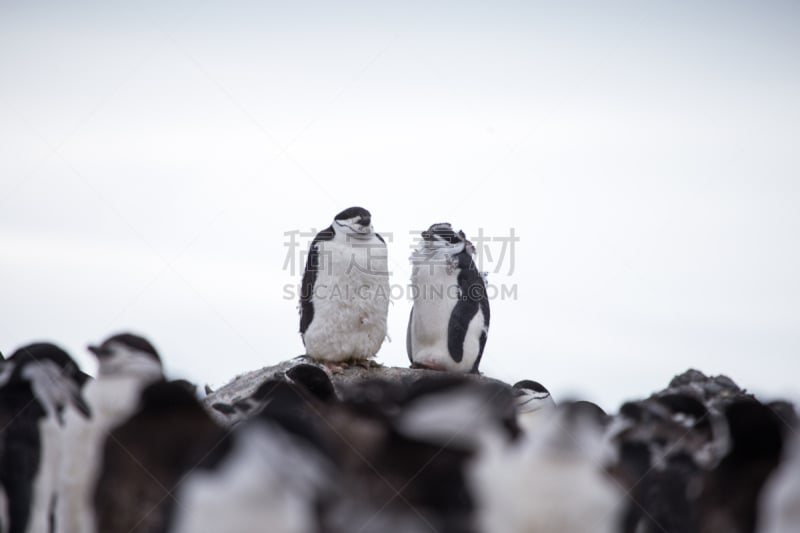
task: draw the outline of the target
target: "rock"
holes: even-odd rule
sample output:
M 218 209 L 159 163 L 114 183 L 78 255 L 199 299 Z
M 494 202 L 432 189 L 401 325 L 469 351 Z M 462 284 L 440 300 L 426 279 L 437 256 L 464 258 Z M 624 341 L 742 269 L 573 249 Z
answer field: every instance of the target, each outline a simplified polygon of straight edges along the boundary
M 339 398 L 344 397 L 348 389 L 365 382 L 375 380 L 383 380 L 408 386 L 423 377 L 450 377 L 454 373 L 422 369 L 416 369 L 384 366 L 371 361 L 365 364 L 357 364 L 331 369 L 316 362 L 307 356 L 301 355 L 290 360 L 239 375 L 227 384 L 208 394 L 203 400 L 206 406 L 218 422 L 228 425 L 235 424 L 247 416 L 249 410 L 236 407 L 247 404 L 249 398 L 264 381 L 271 379 L 286 379 L 286 372 L 297 365 L 308 364 L 321 368 L 329 375 Z M 500 384 L 510 389 L 510 385 L 498 380 L 478 374 L 457 374 L 466 378 Z
M 736 400 L 745 399 L 754 399 L 753 395 L 738 386 L 732 379 L 725 375 L 709 376 L 695 369 L 690 369 L 680 374 L 675 376 L 670 382 L 667 388 L 652 395 L 656 397 L 674 394 L 684 394 L 695 398 L 700 401 L 715 414 L 721 413 L 727 405 Z

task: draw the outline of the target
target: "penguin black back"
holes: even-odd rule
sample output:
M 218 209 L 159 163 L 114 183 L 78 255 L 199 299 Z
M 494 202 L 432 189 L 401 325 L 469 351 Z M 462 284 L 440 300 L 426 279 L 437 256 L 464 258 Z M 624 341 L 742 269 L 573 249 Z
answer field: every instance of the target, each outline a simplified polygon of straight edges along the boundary
M 755 530 L 758 519 L 758 504 L 761 491 L 766 480 L 779 464 L 784 443 L 783 422 L 768 406 L 750 398 L 732 401 L 725 409 L 725 418 L 727 422 L 730 440 L 729 451 L 715 468 L 706 476 L 699 504 L 699 533 L 726 531 L 732 533 L 749 533 Z
M 137 412 L 112 431 L 105 444 L 102 464 L 94 498 L 98 530 L 107 533 L 126 533 L 133 530 L 166 531 L 172 518 L 175 506 L 175 495 L 185 475 L 191 470 L 212 468 L 229 451 L 230 445 L 227 431 L 215 424 L 195 396 L 181 383 L 159 381 L 143 389 Z

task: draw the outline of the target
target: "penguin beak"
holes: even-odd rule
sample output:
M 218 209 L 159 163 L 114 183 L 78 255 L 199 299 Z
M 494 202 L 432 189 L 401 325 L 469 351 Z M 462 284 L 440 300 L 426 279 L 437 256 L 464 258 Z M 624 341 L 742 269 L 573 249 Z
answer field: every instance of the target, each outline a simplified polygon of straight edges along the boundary
M 371 216 L 365 216 L 360 218 L 359 223 L 361 225 L 366 227 L 370 226 L 371 222 Z
M 422 235 L 423 240 L 429 241 L 432 239 L 432 235 L 430 231 L 423 231 L 421 235 Z
M 98 358 L 102 358 L 102 357 L 110 355 L 111 352 L 107 348 L 99 347 L 90 344 L 87 348 L 90 352 Z

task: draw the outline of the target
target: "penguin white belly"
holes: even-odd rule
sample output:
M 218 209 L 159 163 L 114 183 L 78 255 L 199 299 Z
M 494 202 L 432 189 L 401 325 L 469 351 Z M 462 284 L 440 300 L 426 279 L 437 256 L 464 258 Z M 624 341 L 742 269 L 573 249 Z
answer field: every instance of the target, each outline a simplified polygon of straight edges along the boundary
M 470 371 L 473 367 L 481 351 L 480 340 L 485 331 L 485 318 L 483 312 L 479 307 L 474 317 L 470 320 L 464 342 L 463 358 L 459 370 L 466 371 Z
M 414 292 L 414 303 L 411 330 L 411 340 L 412 358 L 414 362 L 430 366 L 441 367 L 449 362 L 454 364 L 448 350 L 448 330 L 450 317 L 457 302 L 458 287 L 456 273 L 448 274 L 446 267 L 438 265 L 430 266 L 424 265 L 412 277 L 412 285 Z
M 60 471 L 60 464 L 62 441 L 62 429 L 57 422 L 49 417 L 45 417 L 39 423 L 39 431 L 41 447 L 38 471 L 34 480 L 29 519 L 26 531 L 32 533 L 49 531 L 50 517 L 52 510 L 51 506 L 57 490 L 57 482 Z
M 463 358 L 458 362 L 451 356 L 448 344 L 449 338 L 450 318 L 459 300 L 459 291 L 457 281 L 460 269 L 452 269 L 450 273 L 445 265 L 421 265 L 412 276 L 414 303 L 410 332 L 411 358 L 414 363 L 424 366 L 450 371 L 467 372 L 471 371 L 480 352 L 480 338 L 484 325 L 483 313 L 479 309 L 469 323 L 463 343 Z
M 94 491 L 101 465 L 104 445 L 110 431 L 134 412 L 138 406 L 139 395 L 148 382 L 143 382 L 141 377 L 106 376 L 88 383 L 84 389 L 84 396 L 91 410 L 92 418 L 87 420 L 70 407 L 65 413 L 64 447 L 61 468 L 59 497 L 56 503 L 56 533 L 94 533 L 96 529 L 93 505 Z
M 8 531 L 10 527 L 9 506 L 8 498 L 4 489 L 1 485 L 0 487 L 0 531 Z
M 516 418 L 518 425 L 525 435 L 535 435 L 545 421 L 546 422 L 548 406 L 541 409 L 528 411 L 518 411 Z
M 218 533 L 232 531 L 239 533 L 260 533 L 267 530 L 273 533 L 304 533 L 315 530 L 314 515 L 315 488 L 323 484 L 323 472 L 312 456 L 304 456 L 297 443 L 271 428 L 250 426 L 240 431 L 232 453 L 213 471 L 199 470 L 188 475 L 180 487 L 178 495 L 181 505 L 176 506 L 176 515 L 172 533 Z
M 311 300 L 314 311 L 313 318 L 303 337 L 307 353 L 313 358 L 335 362 L 351 359 L 364 359 L 372 357 L 378 352 L 386 335 L 389 300 L 390 294 L 386 248 L 379 240 L 373 239 L 362 244 L 356 241 L 352 245 L 334 240 L 320 243 L 319 264 Z

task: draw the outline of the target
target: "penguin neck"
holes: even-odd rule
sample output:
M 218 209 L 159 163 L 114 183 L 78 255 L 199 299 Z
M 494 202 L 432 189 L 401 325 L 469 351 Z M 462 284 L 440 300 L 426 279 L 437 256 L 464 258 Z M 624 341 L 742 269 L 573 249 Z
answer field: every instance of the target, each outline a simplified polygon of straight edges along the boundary
M 373 238 L 374 232 L 362 233 L 357 231 L 345 224 L 334 221 L 331 227 L 333 228 L 334 236 L 333 240 L 341 244 L 350 244 L 354 241 L 367 241 Z
M 98 369 L 98 375 L 105 377 L 128 377 L 146 382 L 153 381 L 163 377 L 163 370 L 160 362 L 155 359 L 139 356 L 141 357 L 133 357 L 115 361 L 101 362 Z
M 411 258 L 412 262 L 423 260 L 447 260 L 465 251 L 465 242 L 461 242 L 453 244 L 442 241 L 430 242 L 432 241 L 423 241 L 415 250 Z

